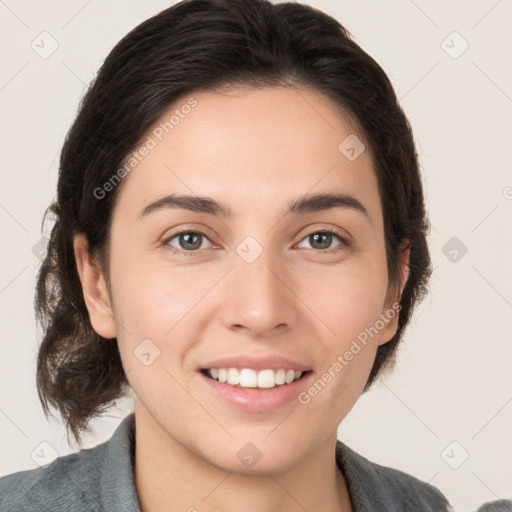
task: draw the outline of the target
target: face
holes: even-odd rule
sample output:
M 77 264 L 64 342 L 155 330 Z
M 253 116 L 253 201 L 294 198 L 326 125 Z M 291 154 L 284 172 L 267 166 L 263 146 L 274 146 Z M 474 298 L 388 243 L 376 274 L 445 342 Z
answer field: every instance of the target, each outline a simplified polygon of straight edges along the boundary
M 173 105 L 160 120 L 166 123 L 177 108 L 181 114 L 167 133 L 158 122 L 143 141 L 149 149 L 125 178 L 114 212 L 110 243 L 110 293 L 101 280 L 89 283 L 93 294 L 85 294 L 93 326 L 103 337 L 117 337 L 123 365 L 136 398 L 136 414 L 143 414 L 179 445 L 226 471 L 251 471 L 238 456 L 241 448 L 263 454 L 253 471 L 283 469 L 312 454 L 336 434 L 337 426 L 358 399 L 366 382 L 379 344 L 389 341 L 396 331 L 398 292 L 395 284 L 388 281 L 381 202 L 369 147 L 356 158 L 341 142 L 357 132 L 334 104 L 316 91 L 278 87 L 250 91 L 198 92 Z M 248 384 L 262 369 L 302 369 L 301 379 L 289 384 L 263 383 L 269 388 L 240 387 L 210 379 L 202 370 L 213 367 L 245 369 Z M 184 195 L 211 199 L 197 211 L 166 202 L 151 205 L 169 195 Z M 306 201 L 317 194 L 345 195 L 344 202 Z M 208 210 L 215 200 L 228 211 Z M 191 96 L 197 101 L 192 108 L 182 108 Z

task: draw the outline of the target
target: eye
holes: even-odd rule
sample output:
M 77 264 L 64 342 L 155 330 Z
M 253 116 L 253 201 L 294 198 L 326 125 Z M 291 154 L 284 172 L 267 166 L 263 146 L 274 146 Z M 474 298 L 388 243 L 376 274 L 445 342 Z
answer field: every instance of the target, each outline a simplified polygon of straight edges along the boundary
M 204 239 L 208 240 L 205 234 L 199 231 L 186 230 L 174 234 L 163 242 L 164 245 L 169 245 L 173 253 L 185 254 L 193 256 L 200 249 L 204 249 L 202 242 Z M 169 242 L 177 238 L 178 247 L 174 246 Z
M 303 239 L 309 241 L 313 246 L 312 248 L 317 252 L 325 252 L 329 253 L 334 252 L 339 250 L 350 245 L 347 239 L 339 234 L 335 230 L 328 228 L 324 229 L 312 232 Z M 333 249 L 327 250 L 333 241 L 333 237 L 341 241 L 339 245 Z
M 185 230 L 174 234 L 164 240 L 163 245 L 169 246 L 172 252 L 176 254 L 183 254 L 193 256 L 197 254 L 199 250 L 207 248 L 203 246 L 203 240 L 209 240 L 207 236 L 200 231 L 189 230 Z M 324 229 L 311 232 L 301 242 L 307 240 L 314 245 L 312 248 L 316 253 L 332 253 L 350 246 L 350 242 L 344 237 L 331 228 L 324 228 Z M 334 238 L 337 238 L 341 243 L 333 249 L 328 250 Z M 170 243 L 176 239 L 177 246 Z

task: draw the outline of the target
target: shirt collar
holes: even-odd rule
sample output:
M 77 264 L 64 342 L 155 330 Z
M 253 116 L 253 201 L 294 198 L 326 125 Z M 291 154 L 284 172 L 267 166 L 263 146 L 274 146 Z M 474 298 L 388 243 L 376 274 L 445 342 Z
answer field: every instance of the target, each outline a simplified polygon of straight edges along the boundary
M 101 495 L 104 511 L 112 511 L 141 512 L 134 480 L 135 442 L 135 415 L 133 412 L 125 417 L 114 432 L 108 444 L 106 460 L 101 470 Z

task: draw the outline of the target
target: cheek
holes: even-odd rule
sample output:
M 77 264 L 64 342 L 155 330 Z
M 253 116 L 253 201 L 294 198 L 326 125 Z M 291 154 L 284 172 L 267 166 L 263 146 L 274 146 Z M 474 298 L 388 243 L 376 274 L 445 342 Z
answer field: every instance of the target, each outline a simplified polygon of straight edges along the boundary
M 309 277 L 300 277 L 297 282 L 300 286 L 297 295 L 304 299 L 304 303 L 310 306 L 311 310 L 324 326 L 326 334 L 326 340 L 332 339 L 337 348 L 342 349 L 344 344 L 348 343 L 366 329 L 375 324 L 382 312 L 387 288 L 387 275 L 386 268 L 379 261 L 363 263 L 359 262 L 350 265 L 340 266 L 339 269 L 331 268 L 316 274 L 310 273 Z
M 160 337 L 193 306 L 195 298 L 202 288 L 199 280 L 192 271 L 184 272 L 142 257 L 118 258 L 116 266 L 112 257 L 113 265 L 112 279 L 116 319 L 123 323 L 127 331 L 149 336 L 151 335 Z
M 205 308 L 208 295 L 219 278 L 215 273 L 206 271 L 202 272 L 192 267 L 171 268 L 167 265 L 153 262 L 146 264 L 143 258 L 138 260 L 127 259 L 119 264 L 112 278 L 116 319 L 119 325 L 118 332 L 118 340 L 121 353 L 126 368 L 139 364 L 132 356 L 144 351 L 143 347 L 160 355 L 154 362 L 155 367 L 164 366 L 170 370 L 179 366 L 182 357 L 197 339 L 196 335 L 210 318 Z M 174 350 L 169 354 L 165 353 L 170 346 Z
M 331 414 L 336 411 L 336 417 L 343 417 L 361 393 L 372 367 L 377 349 L 379 320 L 384 302 L 387 285 L 387 275 L 385 267 L 379 260 L 361 265 L 348 265 L 335 272 L 331 269 L 323 275 L 312 276 L 307 279 L 302 279 L 304 302 L 311 305 L 315 316 L 318 320 L 321 348 L 318 352 L 321 363 L 317 377 L 320 381 L 311 392 L 315 395 L 316 406 L 327 414 Z M 323 393 L 324 386 L 330 390 Z
M 346 286 L 331 287 L 329 296 L 318 294 L 315 301 L 320 311 L 318 315 L 324 325 L 320 329 L 323 335 L 319 337 L 320 341 L 317 352 L 319 364 L 316 379 L 306 393 L 301 403 L 314 403 L 315 414 L 336 420 L 346 416 L 363 391 L 372 367 L 378 346 L 378 333 L 373 329 L 381 314 L 382 301 L 377 298 L 375 289 L 371 286 L 363 286 L 359 280 L 352 282 L 347 280 Z

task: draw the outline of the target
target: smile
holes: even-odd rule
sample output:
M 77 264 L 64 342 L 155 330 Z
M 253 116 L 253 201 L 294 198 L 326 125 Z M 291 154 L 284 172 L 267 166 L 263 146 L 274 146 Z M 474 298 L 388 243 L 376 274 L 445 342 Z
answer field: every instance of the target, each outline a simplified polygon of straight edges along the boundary
M 304 372 L 298 370 L 288 369 L 288 370 L 281 368 L 276 370 L 270 369 L 266 369 L 258 371 L 250 368 L 244 368 L 240 369 L 232 367 L 227 368 L 216 368 L 204 369 L 203 373 L 209 377 L 222 383 L 225 383 L 235 387 L 244 388 L 251 388 L 270 389 L 279 386 L 290 384 L 300 379 Z

